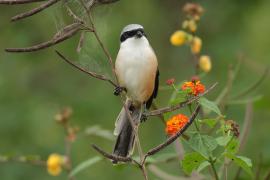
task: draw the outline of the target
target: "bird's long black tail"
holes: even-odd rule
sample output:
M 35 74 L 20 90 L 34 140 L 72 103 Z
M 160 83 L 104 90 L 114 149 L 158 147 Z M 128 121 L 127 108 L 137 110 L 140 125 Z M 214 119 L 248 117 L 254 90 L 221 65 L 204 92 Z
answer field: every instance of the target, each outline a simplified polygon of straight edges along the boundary
M 132 126 L 129 119 L 128 120 L 128 115 L 124 107 L 123 107 L 117 119 L 115 124 L 115 128 L 114 133 L 117 137 L 116 143 L 113 152 L 113 154 L 117 156 L 126 157 L 132 154 L 134 148 L 135 134 Z M 139 123 L 140 115 L 140 108 L 133 108 L 130 111 L 131 117 L 135 125 Z M 126 103 L 128 108 L 130 109 L 130 103 L 127 101 Z M 116 163 L 118 162 L 113 162 Z

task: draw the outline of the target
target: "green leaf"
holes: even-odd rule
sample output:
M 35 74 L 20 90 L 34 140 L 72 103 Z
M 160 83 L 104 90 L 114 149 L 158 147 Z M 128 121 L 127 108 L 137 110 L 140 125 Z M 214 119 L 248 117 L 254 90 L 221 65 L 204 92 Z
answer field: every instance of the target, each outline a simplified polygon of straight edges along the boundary
M 214 128 L 217 122 L 217 120 L 215 119 L 203 119 L 198 121 L 201 123 L 203 123 L 207 125 L 211 128 Z
M 82 162 L 78 165 L 69 173 L 69 177 L 72 177 L 79 173 L 80 171 L 84 170 L 89 167 L 102 160 L 102 158 L 98 156 L 95 156 L 95 157 L 88 159 Z
M 217 143 L 215 139 L 215 138 L 212 137 L 207 135 L 200 135 L 199 133 L 195 133 L 191 138 L 189 141 L 189 144 L 192 149 L 196 151 L 202 155 L 206 158 L 208 158 L 212 151 L 217 148 Z
M 253 173 L 251 169 L 252 167 L 252 162 L 249 158 L 242 156 L 237 156 L 233 154 L 227 153 L 226 152 L 225 156 L 230 159 L 234 162 L 240 167 L 244 170 L 250 175 L 253 176 Z
M 210 165 L 211 165 L 208 161 L 204 161 L 204 163 L 203 161 L 197 169 L 198 172 L 202 171 L 203 169 Z
M 228 135 L 224 136 L 221 136 L 216 138 L 216 140 L 218 144 L 218 145 L 223 146 L 225 146 L 229 143 L 232 138 L 232 136 L 226 136 Z
M 187 94 L 188 93 L 184 91 L 181 91 L 177 92 L 177 93 L 172 99 L 171 97 L 169 104 L 171 105 L 175 105 L 180 103 L 186 101 Z
M 209 100 L 204 97 L 201 97 L 199 100 L 200 105 L 203 106 L 203 107 L 208 109 L 216 113 L 221 116 L 221 113 L 218 107 L 215 103 L 216 102 L 213 102 Z
M 191 152 L 193 153 L 189 153 L 185 154 L 184 159 L 182 161 L 182 165 L 184 172 L 186 172 L 188 174 L 192 173 L 191 172 L 199 167 L 201 163 L 203 163 L 206 159 L 201 155 L 197 152 Z
M 235 138 L 234 138 L 228 143 L 230 144 L 227 144 L 225 148 L 227 152 L 232 153 L 230 154 L 234 154 L 238 152 L 239 146 L 239 140 Z
M 163 116 L 165 120 L 167 120 L 171 118 L 173 114 L 172 112 L 166 112 L 168 113 L 164 113 Z

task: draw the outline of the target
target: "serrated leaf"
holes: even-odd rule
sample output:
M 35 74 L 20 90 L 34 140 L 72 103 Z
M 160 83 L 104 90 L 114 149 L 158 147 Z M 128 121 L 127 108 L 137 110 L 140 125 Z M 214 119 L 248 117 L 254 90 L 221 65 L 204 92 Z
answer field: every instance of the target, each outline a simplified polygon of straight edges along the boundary
M 204 97 L 201 97 L 199 100 L 199 104 L 205 108 L 206 108 L 216 113 L 221 116 L 221 113 L 218 107 L 215 103 L 215 102 L 209 100 Z
M 87 160 L 82 162 L 78 165 L 69 173 L 69 177 L 73 177 L 74 176 L 83 170 L 86 170 L 84 169 L 88 168 L 98 162 L 102 160 L 102 158 L 98 156 L 95 156 L 95 157 L 88 159 Z
M 207 135 L 201 135 L 198 133 L 197 133 L 193 135 L 189 141 L 189 144 L 192 149 L 196 151 L 202 155 L 206 158 L 208 158 L 211 154 L 214 149 L 216 149 L 217 145 L 216 139 L 212 137 Z
M 233 154 L 227 153 L 226 152 L 225 156 L 230 159 L 234 162 L 240 167 L 244 170 L 250 175 L 253 176 L 252 170 L 251 169 L 252 165 L 252 161 L 248 158 L 243 156 L 237 156 Z
M 214 128 L 217 122 L 217 120 L 215 119 L 201 119 L 203 120 L 199 120 L 199 122 L 207 125 L 211 128 Z
M 228 143 L 230 144 L 227 144 L 225 148 L 227 152 L 232 153 L 230 154 L 234 154 L 238 152 L 239 146 L 239 140 L 235 138 L 234 138 Z
M 202 155 L 197 152 L 191 152 L 193 153 L 189 153 L 185 154 L 184 159 L 182 161 L 182 165 L 184 172 L 187 172 L 185 173 L 190 174 L 192 171 L 197 169 L 200 165 L 200 164 L 206 160 Z
M 222 146 L 226 146 L 230 141 L 232 138 L 232 136 L 219 136 L 221 137 L 217 137 L 216 140 L 218 144 L 218 145 Z

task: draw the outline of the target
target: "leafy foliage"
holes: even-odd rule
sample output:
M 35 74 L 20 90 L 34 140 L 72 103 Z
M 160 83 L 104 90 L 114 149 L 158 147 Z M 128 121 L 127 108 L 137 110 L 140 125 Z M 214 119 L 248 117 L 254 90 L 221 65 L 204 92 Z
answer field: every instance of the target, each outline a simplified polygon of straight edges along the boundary
M 182 161 L 182 166 L 184 171 L 188 174 L 189 174 L 194 170 L 195 170 L 200 167 L 200 169 L 202 169 L 204 168 L 199 166 L 206 160 L 200 153 L 196 152 L 191 152 L 193 153 L 186 153 L 183 160 Z

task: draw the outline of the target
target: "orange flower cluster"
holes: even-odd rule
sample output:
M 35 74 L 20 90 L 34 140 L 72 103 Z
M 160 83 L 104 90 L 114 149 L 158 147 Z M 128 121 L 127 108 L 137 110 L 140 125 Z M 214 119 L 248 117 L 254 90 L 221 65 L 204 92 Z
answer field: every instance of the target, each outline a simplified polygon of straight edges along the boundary
M 200 81 L 188 81 L 190 82 L 186 82 L 182 85 L 181 89 L 184 90 L 190 89 L 191 90 L 190 94 L 192 94 L 196 96 L 199 94 L 203 93 L 205 90 L 205 86 L 203 84 L 202 85 Z
M 173 116 L 171 119 L 166 122 L 166 130 L 165 128 L 166 133 L 170 136 L 175 134 L 186 125 L 189 119 L 188 117 L 182 114 L 178 114 L 178 115 Z

